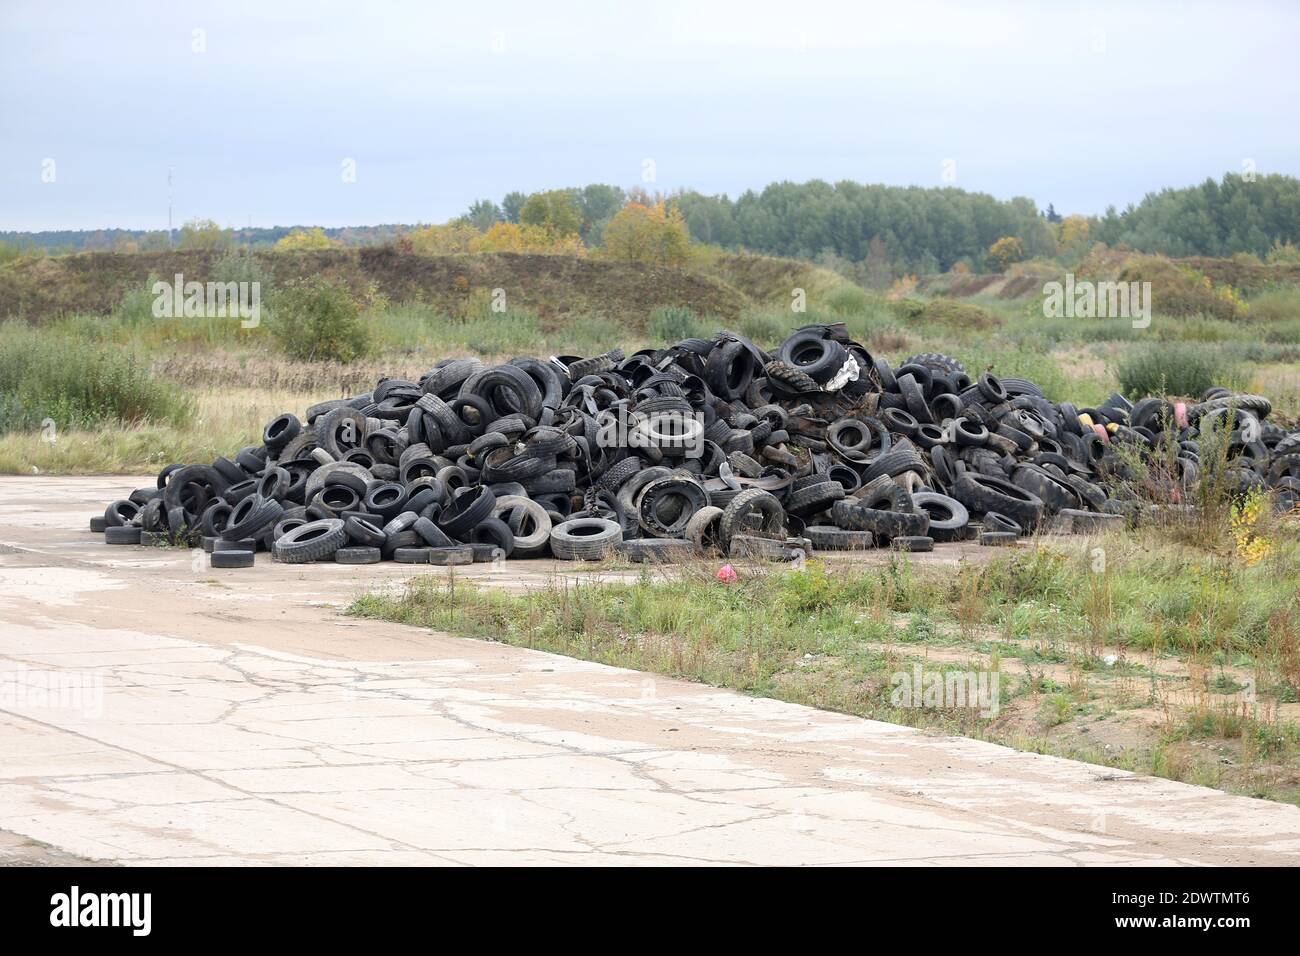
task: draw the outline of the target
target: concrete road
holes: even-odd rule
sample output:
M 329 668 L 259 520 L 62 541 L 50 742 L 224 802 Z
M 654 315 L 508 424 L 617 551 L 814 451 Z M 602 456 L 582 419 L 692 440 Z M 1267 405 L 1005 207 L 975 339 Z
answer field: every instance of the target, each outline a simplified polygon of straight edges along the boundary
M 772 701 L 492 643 L 342 617 L 336 609 L 368 586 L 398 584 L 414 571 L 407 567 L 278 566 L 260 556 L 256 570 L 212 571 L 187 553 L 109 546 L 84 530 L 89 516 L 142 481 L 117 478 L 0 478 L 0 863 L 235 864 L 1043 864 L 1076 865 L 1297 863 L 1300 859 L 1300 809 Z M 510 588 L 545 583 L 552 567 L 535 561 L 472 572 Z

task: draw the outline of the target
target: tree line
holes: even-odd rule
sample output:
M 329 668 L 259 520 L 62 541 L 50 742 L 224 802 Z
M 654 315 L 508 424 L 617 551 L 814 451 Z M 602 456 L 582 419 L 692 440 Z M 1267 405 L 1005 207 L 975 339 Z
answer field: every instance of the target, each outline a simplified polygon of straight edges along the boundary
M 631 206 L 641 212 L 640 218 L 622 217 L 614 241 L 629 245 L 629 225 L 638 243 L 647 229 L 658 228 L 671 238 L 679 219 L 693 241 L 729 249 L 815 260 L 874 285 L 897 275 L 935 273 L 955 268 L 998 269 L 1017 259 L 1069 257 L 1094 242 L 1172 256 L 1253 254 L 1262 257 L 1281 245 L 1300 245 L 1300 179 L 1284 175 L 1229 174 L 1194 186 L 1153 192 L 1121 211 L 1112 206 L 1101 216 L 1059 216 L 1052 205 L 1043 210 L 1025 196 L 1005 200 L 952 187 L 932 188 L 870 185 L 847 181 L 779 182 L 732 197 L 688 190 L 662 195 L 605 184 L 505 195 L 500 202 L 482 198 L 451 223 L 485 234 L 502 222 L 580 240 L 584 248 L 603 248 L 610 223 Z M 99 230 L 38 233 L 0 233 L 0 240 L 11 249 L 32 248 L 63 251 L 166 248 L 177 239 L 162 231 Z M 391 225 L 322 230 L 331 241 L 349 245 L 388 242 L 422 227 Z M 277 228 L 223 230 L 232 244 L 269 247 L 299 229 Z M 524 233 L 496 230 L 512 242 L 537 242 Z M 655 210 L 673 220 L 666 226 L 656 224 Z M 192 228 L 186 242 L 198 238 Z M 208 234 L 216 224 L 203 223 Z

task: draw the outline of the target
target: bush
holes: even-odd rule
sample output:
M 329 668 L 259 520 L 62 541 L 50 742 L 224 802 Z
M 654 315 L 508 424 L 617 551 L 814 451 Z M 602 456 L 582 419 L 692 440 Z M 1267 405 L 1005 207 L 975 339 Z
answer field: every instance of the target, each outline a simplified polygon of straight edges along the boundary
M 1119 278 L 1122 282 L 1146 281 L 1151 283 L 1151 295 L 1154 311 L 1173 316 L 1189 316 L 1202 315 L 1230 321 L 1249 310 L 1232 285 L 1225 283 L 1215 284 L 1210 277 L 1192 268 L 1180 265 L 1162 257 L 1135 257 L 1122 271 Z
M 692 309 L 680 306 L 659 308 L 653 312 L 647 323 L 647 333 L 656 344 L 666 344 L 675 343 L 688 338 L 710 338 L 711 334 Z
M 1235 364 L 1225 359 L 1223 351 L 1194 344 L 1166 343 L 1130 353 L 1118 362 L 1116 372 L 1121 390 L 1130 399 L 1166 395 L 1198 398 L 1208 389 L 1216 385 L 1228 386 L 1236 383 L 1239 375 Z
M 980 306 L 945 298 L 939 298 L 925 302 L 904 298 L 891 302 L 891 308 L 898 319 L 906 323 L 917 323 L 937 326 L 951 330 L 987 331 L 1000 327 L 1003 322 L 999 316 Z
M 11 321 L 0 327 L 0 432 L 39 430 L 46 419 L 52 419 L 57 429 L 82 429 L 104 424 L 166 423 L 184 425 L 193 414 L 193 403 L 175 388 L 151 377 L 146 367 L 133 352 L 109 343 L 96 343 Z
M 838 315 L 849 315 L 866 311 L 869 306 L 869 299 L 865 290 L 855 285 L 844 284 L 837 287 L 826 296 L 826 304 L 830 311 Z
M 1275 323 L 1300 319 L 1300 289 L 1290 286 L 1273 288 L 1250 297 L 1250 317 L 1252 322 L 1267 323 Z
M 359 304 L 346 289 L 315 279 L 305 279 L 289 283 L 277 292 L 273 300 L 271 331 L 281 349 L 291 357 L 304 360 L 329 360 L 347 363 L 364 357 L 370 349 L 370 331 L 361 318 Z

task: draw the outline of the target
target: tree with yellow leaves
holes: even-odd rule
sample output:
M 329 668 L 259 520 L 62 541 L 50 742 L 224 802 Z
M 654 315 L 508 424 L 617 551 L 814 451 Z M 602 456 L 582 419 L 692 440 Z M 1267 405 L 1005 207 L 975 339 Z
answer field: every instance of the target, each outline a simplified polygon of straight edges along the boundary
M 413 231 L 406 235 L 414 252 L 425 255 L 442 255 L 472 252 L 474 243 L 479 237 L 479 231 L 464 221 L 457 220 L 441 225 L 431 225 Z
M 682 265 L 689 257 L 690 235 L 683 216 L 676 206 L 668 207 L 661 201 L 650 205 L 631 201 L 614 215 L 603 231 L 604 254 L 610 259 L 654 265 Z
M 496 222 L 470 244 L 474 252 L 509 252 L 583 256 L 586 250 L 578 235 L 555 235 L 543 226 L 506 222 Z
M 1019 238 L 1012 236 L 1004 236 L 993 243 L 986 254 L 986 258 L 991 267 L 997 271 L 1002 272 L 1013 263 L 1022 261 L 1025 257 L 1023 246 Z
M 308 229 L 294 230 L 277 241 L 274 246 L 275 251 L 307 251 L 327 249 L 339 247 L 340 243 L 329 238 L 319 226 Z

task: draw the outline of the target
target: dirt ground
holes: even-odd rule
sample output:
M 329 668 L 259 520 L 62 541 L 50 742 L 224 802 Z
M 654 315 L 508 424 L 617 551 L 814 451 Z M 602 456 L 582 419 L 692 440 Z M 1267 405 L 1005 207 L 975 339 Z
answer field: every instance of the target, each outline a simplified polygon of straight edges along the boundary
M 87 860 L 115 864 L 525 864 L 529 863 L 700 864 L 1295 864 L 1300 861 L 1300 808 L 847 716 L 497 644 L 341 616 L 337 611 L 364 590 L 446 570 L 400 566 L 275 565 L 261 558 L 255 570 L 215 571 L 191 552 L 108 546 L 85 530 L 88 518 L 143 478 L 0 478 L 0 772 L 0 864 Z M 512 590 L 549 584 L 560 571 L 548 561 L 458 570 Z

